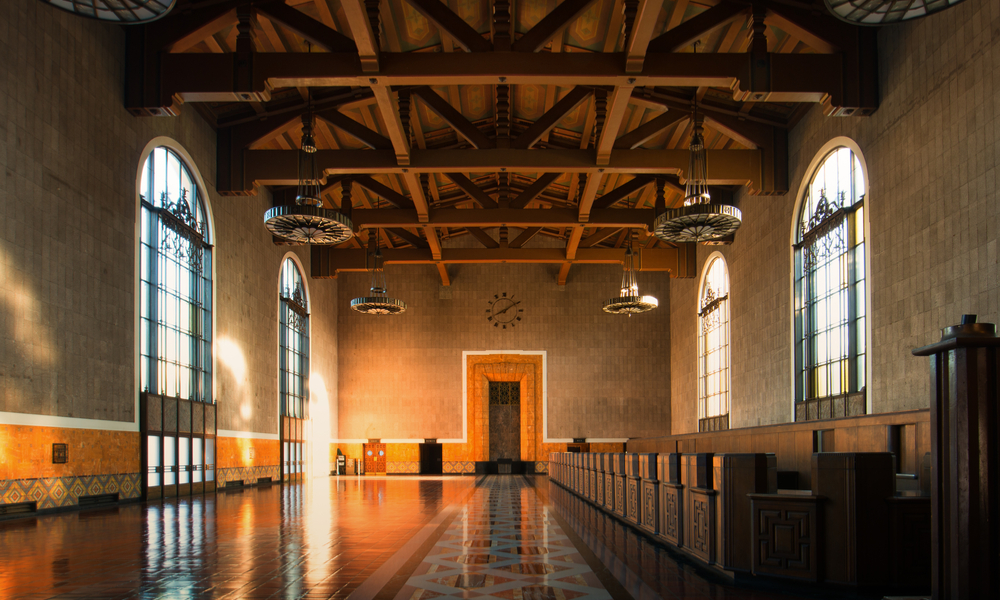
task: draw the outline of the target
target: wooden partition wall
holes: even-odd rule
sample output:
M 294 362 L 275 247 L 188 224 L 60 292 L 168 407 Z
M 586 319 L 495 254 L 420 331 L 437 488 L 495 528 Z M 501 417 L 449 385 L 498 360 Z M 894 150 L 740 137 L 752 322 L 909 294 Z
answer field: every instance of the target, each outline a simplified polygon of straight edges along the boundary
M 769 453 L 775 455 L 777 472 L 784 474 L 797 474 L 790 479 L 784 479 L 779 487 L 809 489 L 813 452 L 889 452 L 895 457 L 896 473 L 902 474 L 901 482 L 923 477 L 925 458 L 930 452 L 930 415 L 928 409 L 885 414 L 737 429 L 704 433 L 683 434 L 652 438 L 640 438 L 629 440 L 626 445 L 626 452 L 643 453 L 675 453 L 688 454 L 711 453 Z M 798 479 L 798 485 L 790 485 L 784 482 Z M 912 489 L 919 489 L 916 481 L 912 481 Z
M 807 490 L 778 490 L 778 456 L 768 453 L 552 453 L 549 458 L 551 480 L 658 542 L 686 554 L 702 564 L 733 577 L 756 576 L 860 588 L 896 588 L 920 591 L 930 586 L 930 498 L 913 491 L 898 492 L 894 456 L 886 452 L 811 452 Z

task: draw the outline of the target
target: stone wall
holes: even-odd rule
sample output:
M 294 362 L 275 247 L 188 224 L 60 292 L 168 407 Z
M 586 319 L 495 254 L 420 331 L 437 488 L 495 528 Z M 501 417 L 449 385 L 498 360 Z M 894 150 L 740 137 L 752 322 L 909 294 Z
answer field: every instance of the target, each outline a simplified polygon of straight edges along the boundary
M 136 309 L 136 180 L 143 148 L 158 136 L 172 139 L 188 153 L 205 182 L 214 223 L 216 378 L 219 429 L 270 436 L 278 435 L 277 364 L 278 284 L 281 262 L 289 248 L 274 246 L 261 221 L 270 199 L 266 192 L 254 197 L 222 197 L 215 193 L 215 131 L 188 105 L 177 118 L 134 118 L 123 108 L 124 34 L 120 27 L 73 16 L 33 0 L 7 0 L 0 7 L 0 109 L 0 347 L 0 439 L 22 439 L 22 432 L 4 429 L 17 424 L 39 425 L 40 448 L 50 448 L 61 427 L 96 432 L 89 443 L 98 444 L 98 432 L 107 429 L 137 432 Z M 311 410 L 328 414 L 324 427 L 336 429 L 336 281 L 308 281 L 314 307 L 320 307 L 312 323 L 313 367 L 326 389 L 313 398 L 333 405 Z M 296 249 L 308 277 L 309 251 Z M 0 468 L 0 481 L 16 474 Z
M 381 317 L 363 315 L 342 307 L 339 317 L 339 434 L 341 439 L 453 439 L 462 437 L 462 351 L 542 350 L 547 352 L 548 436 L 552 438 L 619 438 L 650 435 L 669 429 L 670 393 L 668 273 L 643 273 L 639 275 L 640 291 L 660 298 L 658 310 L 629 318 L 602 313 L 603 301 L 618 294 L 622 268 L 610 265 L 573 265 L 566 287 L 557 286 L 558 265 L 450 265 L 450 299 L 441 299 L 441 281 L 434 267 L 390 265 L 386 268 L 390 295 L 406 301 L 409 309 L 402 315 Z M 505 292 L 522 301 L 523 321 L 513 329 L 499 330 L 485 319 L 492 295 Z M 340 307 L 348 306 L 351 298 L 368 294 L 368 277 L 359 273 L 340 274 Z

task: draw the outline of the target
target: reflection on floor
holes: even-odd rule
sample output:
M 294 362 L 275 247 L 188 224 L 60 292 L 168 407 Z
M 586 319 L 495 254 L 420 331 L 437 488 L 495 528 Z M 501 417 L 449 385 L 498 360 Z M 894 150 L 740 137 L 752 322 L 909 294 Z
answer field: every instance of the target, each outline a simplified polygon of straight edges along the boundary
M 564 492 L 544 477 L 496 476 L 484 478 L 460 477 L 346 477 L 104 509 L 0 522 L 0 598 L 22 599 L 207 598 L 350 598 L 357 600 L 448 598 L 562 599 L 695 598 L 772 600 L 789 596 L 738 589 L 703 578 L 700 573 L 615 520 Z

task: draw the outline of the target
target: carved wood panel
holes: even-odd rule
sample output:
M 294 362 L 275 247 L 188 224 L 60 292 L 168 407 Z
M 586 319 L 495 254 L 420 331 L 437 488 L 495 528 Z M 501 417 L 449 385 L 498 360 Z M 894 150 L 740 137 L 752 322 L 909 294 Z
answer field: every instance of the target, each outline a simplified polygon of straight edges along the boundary
M 595 493 L 594 502 L 599 506 L 604 506 L 605 496 L 605 474 L 598 470 L 595 477 Z
M 754 541 L 753 554 L 753 573 L 817 582 L 819 575 L 819 567 L 817 559 L 818 543 L 817 535 L 818 519 L 818 505 L 814 497 L 789 498 L 752 496 Z
M 627 520 L 634 524 L 638 525 L 640 521 L 639 486 L 639 480 L 629 477 L 626 480 L 626 497 L 627 509 L 626 516 Z
M 606 473 L 604 480 L 604 501 L 603 506 L 610 511 L 615 511 L 614 494 L 614 484 L 615 478 L 612 473 Z
M 661 487 L 660 527 L 659 537 L 678 547 L 683 546 L 683 506 L 682 501 L 683 485 L 663 483 Z
M 625 486 L 624 488 L 625 476 L 616 474 L 614 478 L 615 487 L 614 494 L 615 501 L 614 508 L 614 512 L 624 518 L 626 514 L 625 493 Z
M 642 498 L 640 526 L 646 530 L 654 534 L 658 532 L 659 511 L 658 484 L 642 480 L 641 491 Z
M 715 563 L 715 503 L 714 492 L 693 488 L 691 492 L 691 513 L 687 520 L 685 527 L 690 532 L 688 547 L 695 556 L 710 564 Z

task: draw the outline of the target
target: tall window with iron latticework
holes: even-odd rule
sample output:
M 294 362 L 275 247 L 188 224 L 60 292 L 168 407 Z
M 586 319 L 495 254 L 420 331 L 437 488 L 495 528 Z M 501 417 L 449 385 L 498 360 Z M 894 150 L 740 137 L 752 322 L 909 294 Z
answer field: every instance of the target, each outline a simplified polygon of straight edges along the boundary
M 308 304 L 302 276 L 294 260 L 286 257 L 281 270 L 280 307 L 280 378 L 279 386 L 282 416 L 300 419 L 306 418 L 306 407 L 308 399 L 309 345 L 309 319 Z
M 212 246 L 202 193 L 188 168 L 178 155 L 168 148 L 159 146 L 149 154 L 141 173 L 140 258 L 140 388 L 151 393 L 208 403 L 213 403 L 212 368 Z
M 699 431 L 714 431 L 729 429 L 730 395 L 730 332 L 729 309 L 729 279 L 725 260 L 720 256 L 714 256 L 706 266 L 699 301 L 698 323 L 699 327 L 698 380 L 698 403 Z
M 795 349 L 795 393 L 797 402 L 850 395 L 863 391 L 866 384 L 867 343 L 866 336 L 866 239 L 864 214 L 866 182 L 859 157 L 849 147 L 839 147 L 826 156 L 812 175 L 802 200 L 797 222 L 797 241 L 795 248 L 794 309 Z

